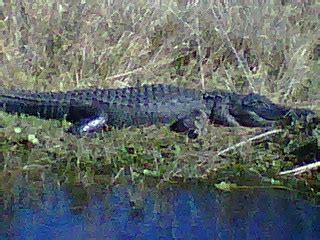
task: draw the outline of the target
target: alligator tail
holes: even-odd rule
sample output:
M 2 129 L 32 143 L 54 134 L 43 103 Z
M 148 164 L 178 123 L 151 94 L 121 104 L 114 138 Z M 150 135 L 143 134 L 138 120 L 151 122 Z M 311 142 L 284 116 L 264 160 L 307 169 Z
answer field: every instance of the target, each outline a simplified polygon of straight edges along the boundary
M 62 119 L 65 115 L 69 113 L 69 104 L 57 101 L 48 100 L 43 97 L 35 97 L 31 95 L 24 94 L 18 95 L 7 93 L 0 93 L 0 110 L 10 113 L 16 113 L 20 114 L 21 113 L 47 119 L 51 118 L 54 119 Z

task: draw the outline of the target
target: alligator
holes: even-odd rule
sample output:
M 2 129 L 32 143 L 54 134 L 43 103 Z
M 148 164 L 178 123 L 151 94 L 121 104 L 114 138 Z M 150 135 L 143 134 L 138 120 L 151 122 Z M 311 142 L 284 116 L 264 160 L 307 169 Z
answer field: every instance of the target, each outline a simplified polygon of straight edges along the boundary
M 266 97 L 258 94 L 251 93 L 247 95 L 218 90 L 205 92 L 199 90 L 180 87 L 170 85 L 156 84 L 137 87 L 132 87 L 113 89 L 101 89 L 97 88 L 77 90 L 62 92 L 42 92 L 14 89 L 0 89 L 0 110 L 10 113 L 33 115 L 46 119 L 65 119 L 73 123 L 68 132 L 81 135 L 88 135 L 110 127 L 121 128 L 133 126 L 142 126 L 167 124 L 172 131 L 187 133 L 190 138 L 196 138 L 199 134 L 199 120 L 225 126 L 270 127 L 275 123 L 291 113 L 300 118 L 303 117 L 314 116 L 314 112 L 307 109 L 292 108 L 276 104 Z

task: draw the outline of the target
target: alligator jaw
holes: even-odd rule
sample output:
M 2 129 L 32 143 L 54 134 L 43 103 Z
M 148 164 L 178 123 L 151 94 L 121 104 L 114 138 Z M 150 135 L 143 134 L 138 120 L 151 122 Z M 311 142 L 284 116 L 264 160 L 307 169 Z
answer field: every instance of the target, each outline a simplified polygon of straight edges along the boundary
M 307 118 L 305 117 L 316 114 L 312 111 L 307 109 L 295 109 L 276 104 L 266 97 L 261 95 L 251 93 L 243 97 L 242 101 L 242 105 L 241 109 L 245 111 L 250 111 L 255 113 L 260 117 L 266 120 L 273 121 L 278 121 L 286 117 L 288 114 L 293 113 L 299 118 Z

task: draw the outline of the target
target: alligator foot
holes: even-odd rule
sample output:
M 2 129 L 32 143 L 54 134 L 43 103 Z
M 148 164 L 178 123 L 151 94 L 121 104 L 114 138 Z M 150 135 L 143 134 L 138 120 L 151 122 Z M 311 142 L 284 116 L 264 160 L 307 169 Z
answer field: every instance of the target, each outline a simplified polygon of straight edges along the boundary
M 90 118 L 87 118 L 83 120 L 72 125 L 67 131 L 69 133 L 70 133 L 78 135 L 90 135 L 95 133 L 100 132 L 106 129 L 107 127 L 107 117 L 102 115 L 98 115 Z

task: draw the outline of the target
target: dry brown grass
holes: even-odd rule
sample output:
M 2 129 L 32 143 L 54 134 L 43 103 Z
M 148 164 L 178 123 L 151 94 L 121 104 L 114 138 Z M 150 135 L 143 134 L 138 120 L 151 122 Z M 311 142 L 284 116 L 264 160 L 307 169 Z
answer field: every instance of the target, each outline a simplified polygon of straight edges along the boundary
M 219 88 L 243 92 L 254 91 L 274 97 L 276 101 L 291 101 L 320 99 L 319 92 L 320 87 L 319 70 L 319 12 L 316 1 L 281 1 L 282 4 L 269 4 L 264 1 L 245 1 L 234 3 L 236 1 L 196 1 L 150 0 L 140 1 L 122 0 L 113 1 L 93 0 L 83 4 L 79 1 L 65 0 L 52 1 L 34 0 L 28 1 L 10 0 L 3 3 L 3 11 L 0 11 L 0 27 L 3 37 L 0 41 L 1 64 L 0 68 L 1 84 L 7 87 L 18 87 L 43 90 L 64 90 L 91 86 L 116 87 L 139 84 L 164 82 L 206 89 Z

